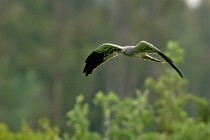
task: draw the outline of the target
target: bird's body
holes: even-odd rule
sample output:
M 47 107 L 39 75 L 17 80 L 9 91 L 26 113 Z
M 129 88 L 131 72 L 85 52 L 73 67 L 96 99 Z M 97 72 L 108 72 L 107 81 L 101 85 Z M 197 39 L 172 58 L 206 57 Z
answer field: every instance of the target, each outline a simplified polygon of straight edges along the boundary
M 116 56 L 121 53 L 125 55 L 125 56 L 134 57 L 140 57 L 144 59 L 144 60 L 148 60 L 156 62 L 160 62 L 165 63 L 161 60 L 159 60 L 147 54 L 153 53 L 157 53 L 158 54 L 164 59 L 178 72 L 181 77 L 183 77 L 181 73 L 175 65 L 174 65 L 172 60 L 165 55 L 157 48 L 153 45 L 145 41 L 141 41 L 135 46 L 124 46 L 124 47 L 114 44 L 107 43 L 103 44 L 95 49 L 87 58 L 85 62 L 86 64 L 84 68 L 83 73 L 87 76 L 92 73 L 93 70 L 101 64 L 110 59 Z

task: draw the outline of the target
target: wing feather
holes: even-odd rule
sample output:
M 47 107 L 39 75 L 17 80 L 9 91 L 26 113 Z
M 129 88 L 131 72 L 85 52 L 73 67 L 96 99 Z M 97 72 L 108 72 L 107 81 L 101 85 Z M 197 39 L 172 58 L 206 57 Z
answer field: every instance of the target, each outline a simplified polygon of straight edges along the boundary
M 121 53 L 122 51 L 122 47 L 118 46 L 118 45 L 106 43 L 107 44 L 104 44 L 100 46 L 89 55 L 85 61 L 85 63 L 86 63 L 84 68 L 83 73 L 85 73 L 85 76 L 87 76 L 92 73 L 93 70 L 106 61 L 118 55 L 118 53 Z
M 176 70 L 181 77 L 183 78 L 183 77 L 179 69 L 177 68 L 172 60 L 164 54 L 157 48 L 153 45 L 145 41 L 141 41 L 140 43 L 136 45 L 136 49 L 140 52 L 153 53 L 157 53 Z
M 158 54 L 164 59 L 177 71 L 179 75 L 183 78 L 183 76 L 180 71 L 175 65 L 174 63 L 173 65 L 173 62 L 170 58 L 165 55 L 160 51 L 157 51 Z

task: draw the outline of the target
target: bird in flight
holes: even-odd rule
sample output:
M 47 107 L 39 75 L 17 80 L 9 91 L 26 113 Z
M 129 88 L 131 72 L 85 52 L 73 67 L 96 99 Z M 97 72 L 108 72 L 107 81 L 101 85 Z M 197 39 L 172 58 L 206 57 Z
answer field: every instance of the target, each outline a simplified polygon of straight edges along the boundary
M 149 54 L 156 53 L 158 54 L 175 69 L 182 78 L 183 78 L 182 74 L 181 73 L 172 60 L 164 54 L 157 48 L 153 45 L 145 41 L 141 41 L 135 46 L 125 46 L 123 47 L 118 45 L 107 43 L 103 44 L 95 49 L 87 58 L 85 62 L 86 63 L 84 68 L 83 73 L 85 73 L 85 76 L 87 76 L 92 73 L 93 70 L 101 64 L 114 57 L 121 53 L 126 56 L 133 57 L 140 57 L 144 59 L 145 60 L 149 60 L 151 61 L 165 63 L 161 60 L 159 60 L 149 55 Z

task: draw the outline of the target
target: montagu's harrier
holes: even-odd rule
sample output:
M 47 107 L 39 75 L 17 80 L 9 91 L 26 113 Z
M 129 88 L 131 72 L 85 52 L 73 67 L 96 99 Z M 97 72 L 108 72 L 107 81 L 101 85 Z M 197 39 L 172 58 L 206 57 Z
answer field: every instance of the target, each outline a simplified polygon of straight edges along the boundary
M 87 76 L 92 73 L 93 70 L 101 64 L 110 59 L 116 56 L 121 53 L 125 55 L 125 56 L 136 57 L 140 57 L 144 59 L 145 60 L 149 60 L 151 61 L 165 63 L 161 60 L 159 60 L 149 55 L 149 54 L 153 53 L 157 53 L 158 54 L 175 69 L 182 78 L 183 78 L 182 74 L 181 73 L 172 60 L 161 52 L 160 50 L 153 45 L 145 41 L 141 41 L 135 46 L 125 46 L 123 47 L 118 45 L 107 43 L 103 44 L 95 49 L 87 58 L 85 62 L 86 63 L 84 68 L 83 73 L 85 73 L 85 76 Z

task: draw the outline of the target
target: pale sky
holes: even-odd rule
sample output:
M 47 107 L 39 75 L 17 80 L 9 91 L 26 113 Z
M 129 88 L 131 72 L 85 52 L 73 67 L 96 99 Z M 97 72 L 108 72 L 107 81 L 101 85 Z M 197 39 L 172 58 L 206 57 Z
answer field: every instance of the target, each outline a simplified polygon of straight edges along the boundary
M 185 0 L 187 4 L 190 8 L 195 8 L 199 7 L 200 3 L 202 0 Z

